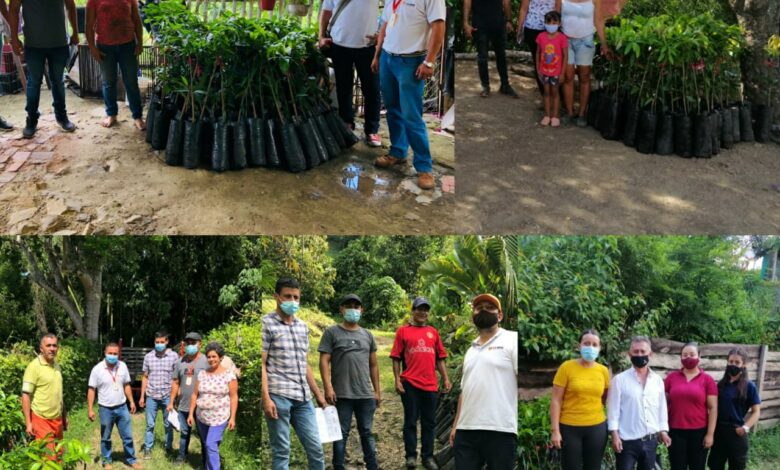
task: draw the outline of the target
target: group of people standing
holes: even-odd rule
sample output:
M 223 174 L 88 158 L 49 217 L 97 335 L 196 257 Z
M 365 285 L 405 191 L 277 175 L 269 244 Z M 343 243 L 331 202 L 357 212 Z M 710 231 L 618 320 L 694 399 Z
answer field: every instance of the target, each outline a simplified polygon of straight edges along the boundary
M 562 450 L 562 467 L 566 469 L 600 470 L 609 435 L 616 456 L 618 470 L 650 470 L 656 468 L 658 443 L 669 447 L 669 458 L 672 470 L 703 470 L 707 464 L 711 470 L 740 470 L 746 467 L 748 452 L 748 432 L 759 421 L 760 401 L 756 387 L 748 378 L 746 366 L 749 358 L 745 351 L 737 348 L 729 351 L 725 373 L 718 383 L 700 367 L 700 358 L 697 343 L 688 343 L 681 350 L 680 369 L 669 373 L 664 379 L 648 367 L 653 348 L 647 336 L 633 336 L 628 352 L 632 367 L 610 379 L 608 368 L 596 362 L 601 348 L 601 338 L 595 330 L 586 330 L 580 337 L 578 358 L 564 362 L 555 373 L 550 411 L 553 446 Z

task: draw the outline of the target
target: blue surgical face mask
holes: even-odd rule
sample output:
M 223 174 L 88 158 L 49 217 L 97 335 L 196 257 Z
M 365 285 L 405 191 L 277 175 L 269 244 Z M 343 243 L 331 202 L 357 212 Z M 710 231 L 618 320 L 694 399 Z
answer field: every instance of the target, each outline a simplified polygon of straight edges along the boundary
M 106 353 L 105 358 L 108 363 L 113 365 L 117 363 L 118 361 L 118 356 L 116 355 L 111 354 L 107 354 Z
M 361 311 L 358 309 L 345 309 L 344 318 L 347 323 L 354 323 L 352 324 L 358 323 L 361 317 Z
M 162 352 L 166 350 L 167 345 L 164 343 L 155 343 L 155 348 L 157 352 Z
M 288 316 L 294 316 L 298 312 L 299 308 L 299 302 L 291 301 L 281 302 L 280 306 L 281 310 Z
M 552 34 L 558 31 L 559 27 L 559 25 L 555 24 L 545 24 L 545 28 L 548 33 Z
M 186 345 L 185 347 L 185 351 L 186 355 L 192 356 L 198 353 L 198 346 L 196 345 Z
M 581 357 L 587 361 L 594 361 L 598 358 L 599 354 L 599 348 L 590 346 L 582 346 L 580 349 Z

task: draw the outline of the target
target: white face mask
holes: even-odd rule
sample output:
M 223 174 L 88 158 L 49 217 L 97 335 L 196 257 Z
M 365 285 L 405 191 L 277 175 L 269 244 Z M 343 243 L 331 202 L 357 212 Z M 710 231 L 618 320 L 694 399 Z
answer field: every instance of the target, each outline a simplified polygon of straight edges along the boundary
M 557 32 L 559 28 L 559 25 L 553 24 L 545 24 L 545 28 L 547 32 L 551 34 Z

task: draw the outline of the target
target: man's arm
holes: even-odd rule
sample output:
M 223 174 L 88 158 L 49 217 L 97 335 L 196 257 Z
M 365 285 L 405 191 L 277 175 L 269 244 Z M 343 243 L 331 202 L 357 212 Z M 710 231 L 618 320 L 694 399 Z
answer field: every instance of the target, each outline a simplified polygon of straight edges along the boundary
M 8 20 L 11 31 L 11 40 L 13 49 L 16 55 L 21 55 L 23 51 L 22 45 L 19 39 L 18 31 L 19 27 L 19 15 L 21 7 L 21 0 L 10 0 L 10 10 L 8 16 Z
M 137 1 L 131 2 L 132 6 L 132 12 L 131 12 L 135 29 L 136 45 L 135 54 L 139 56 L 143 49 L 143 25 L 142 21 L 140 17 L 140 13 Z
M 319 36 L 318 36 L 320 48 L 326 47 L 332 43 L 332 39 L 328 38 L 327 29 L 333 14 L 333 10 L 325 10 L 325 9 L 321 11 L 319 21 Z
M 397 392 L 402 394 L 405 393 L 405 390 L 402 383 L 400 375 L 401 373 L 401 363 L 400 359 L 392 358 L 393 362 L 393 372 L 395 379 L 395 387 Z
M 332 405 L 335 405 L 337 398 L 332 385 L 330 369 L 331 358 L 331 354 L 323 352 L 320 355 L 319 367 L 325 393 L 326 402 Z
M 473 35 L 473 31 L 475 30 L 470 23 L 471 10 L 472 6 L 472 0 L 464 0 L 463 9 L 463 27 L 467 38 L 472 39 Z
M 31 398 L 29 393 L 23 392 L 21 400 L 22 404 L 23 413 L 25 418 L 26 426 L 26 431 L 31 437 L 33 434 L 31 418 Z
M 131 383 L 125 383 L 124 388 L 124 392 L 127 399 L 130 404 L 130 411 L 133 415 L 136 411 L 136 406 L 133 397 L 132 390 L 130 384 Z
M 172 381 L 170 396 L 170 399 L 167 407 L 167 411 L 170 412 L 173 410 L 174 404 L 179 394 L 180 385 L 178 376 L 175 376 Z
M 79 35 L 77 17 L 77 12 L 75 2 L 75 0 L 64 0 L 65 5 L 68 15 L 68 19 L 71 26 L 72 33 L 71 38 L 71 45 L 78 45 L 79 41 Z
M 382 49 L 384 39 L 386 32 L 387 24 L 385 21 L 382 25 L 378 33 L 377 38 L 377 42 L 375 51 L 375 55 L 371 65 L 371 69 L 373 73 L 378 73 L 379 69 L 379 59 Z
M 446 367 L 446 363 L 444 358 L 442 358 L 437 360 L 436 366 L 440 375 L 443 379 L 443 385 L 445 393 L 449 393 L 452 387 L 452 385 L 448 377 Z
M 451 447 L 454 447 L 454 441 L 456 433 L 457 424 L 459 419 L 460 411 L 461 413 L 462 397 L 462 393 L 458 399 L 457 407 L 456 409 L 456 413 L 454 417 L 451 429 L 449 440 Z
M 270 396 L 269 389 L 267 371 L 268 353 L 264 351 L 261 354 L 262 367 L 261 368 L 261 393 L 263 410 L 268 417 L 272 419 L 278 419 L 278 413 L 275 404 Z
M 370 353 L 369 360 L 370 372 L 372 384 L 374 389 L 374 393 L 377 407 L 380 407 L 381 401 L 381 387 L 379 375 L 379 371 L 378 362 L 377 358 L 376 351 Z
M 140 395 L 139 404 L 142 408 L 145 406 L 145 397 L 148 384 L 148 372 L 144 372 L 144 374 L 142 378 L 142 383 Z
M 511 32 L 513 28 L 512 23 L 512 19 L 511 4 L 510 0 L 503 0 L 503 9 L 506 23 L 507 31 Z
M 96 392 L 94 387 L 88 387 L 87 398 L 88 413 L 88 417 L 90 421 L 95 421 L 95 414 L 93 409 Z
M 433 62 L 441 51 L 442 46 L 444 42 L 445 28 L 445 24 L 444 20 L 437 20 L 430 24 L 431 29 L 431 33 L 428 44 L 428 51 L 425 60 L 428 62 Z
M 306 379 L 309 386 L 319 406 L 324 408 L 327 404 L 324 396 L 320 390 L 318 386 L 311 367 L 307 363 L 306 370 Z

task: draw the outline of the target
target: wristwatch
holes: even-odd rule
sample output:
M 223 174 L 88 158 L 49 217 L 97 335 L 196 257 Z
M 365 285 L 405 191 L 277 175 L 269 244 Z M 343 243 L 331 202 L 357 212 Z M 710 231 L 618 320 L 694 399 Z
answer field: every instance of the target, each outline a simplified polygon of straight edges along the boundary
M 434 62 L 423 61 L 422 63 L 427 67 L 431 69 L 433 69 L 435 64 L 434 63 Z

